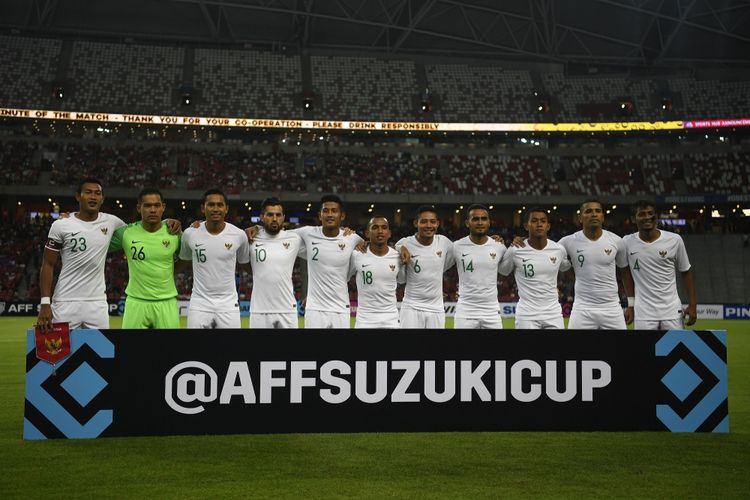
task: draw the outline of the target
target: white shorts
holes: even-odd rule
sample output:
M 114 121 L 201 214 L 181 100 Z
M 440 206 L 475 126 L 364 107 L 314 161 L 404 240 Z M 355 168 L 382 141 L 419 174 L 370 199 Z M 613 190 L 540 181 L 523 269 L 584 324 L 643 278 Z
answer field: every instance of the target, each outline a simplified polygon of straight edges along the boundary
M 436 312 L 420 311 L 402 306 L 400 312 L 400 318 L 401 328 L 437 329 L 445 329 L 445 312 Z
M 395 329 L 400 328 L 399 314 L 397 310 L 388 312 L 370 312 L 359 310 L 357 312 L 355 327 L 357 329 L 362 329 L 366 328 L 373 329 Z
M 579 329 L 594 330 L 598 329 L 617 330 L 622 330 L 627 329 L 622 308 L 619 303 L 599 305 L 579 304 L 574 302 L 570 318 L 568 324 L 568 329 Z
M 480 317 L 475 317 L 469 318 L 456 316 L 454 320 L 454 329 L 503 329 L 502 318 L 498 312 L 497 315 Z
M 77 329 L 109 329 L 109 323 L 108 304 L 106 300 L 99 300 L 95 301 L 53 301 L 51 305 L 53 316 L 53 322 L 68 322 L 70 330 Z
M 642 320 L 636 319 L 634 322 L 634 330 L 684 330 L 685 328 L 682 317 L 669 320 Z
M 250 322 L 250 327 L 254 329 L 299 329 L 298 316 L 296 312 L 290 312 L 288 313 L 251 313 Z
M 306 310 L 305 315 L 305 329 L 349 329 L 351 325 L 350 322 L 350 312 L 335 312 L 311 310 Z
M 226 329 L 230 328 L 235 329 L 241 327 L 239 310 L 231 311 L 213 311 L 193 310 L 188 307 L 187 328 L 194 329 Z
M 564 322 L 561 316 L 558 318 L 536 319 L 520 319 L 516 316 L 515 323 L 515 329 L 531 329 L 536 330 L 555 329 L 564 330 Z

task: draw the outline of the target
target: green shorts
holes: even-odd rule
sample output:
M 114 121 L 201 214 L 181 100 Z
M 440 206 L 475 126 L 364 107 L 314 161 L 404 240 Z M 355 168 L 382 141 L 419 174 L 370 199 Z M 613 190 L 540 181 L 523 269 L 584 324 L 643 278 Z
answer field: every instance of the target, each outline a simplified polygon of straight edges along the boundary
M 125 307 L 122 325 L 122 329 L 180 329 L 180 324 L 179 313 L 176 298 L 154 301 L 142 300 L 131 297 L 127 297 L 125 303 Z

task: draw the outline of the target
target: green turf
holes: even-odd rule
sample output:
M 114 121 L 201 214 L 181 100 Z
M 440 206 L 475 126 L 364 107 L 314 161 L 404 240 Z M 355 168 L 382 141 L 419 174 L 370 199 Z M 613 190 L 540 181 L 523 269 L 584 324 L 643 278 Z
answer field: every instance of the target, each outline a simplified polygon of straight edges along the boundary
M 729 330 L 730 435 L 650 433 L 450 433 L 259 435 L 100 439 L 28 442 L 21 440 L 22 428 L 25 330 L 34 318 L 0 319 L 0 498 L 77 497 L 231 497 L 328 498 L 332 497 L 409 498 L 532 497 L 748 498 L 750 483 L 750 321 L 700 321 L 695 328 L 721 328 Z

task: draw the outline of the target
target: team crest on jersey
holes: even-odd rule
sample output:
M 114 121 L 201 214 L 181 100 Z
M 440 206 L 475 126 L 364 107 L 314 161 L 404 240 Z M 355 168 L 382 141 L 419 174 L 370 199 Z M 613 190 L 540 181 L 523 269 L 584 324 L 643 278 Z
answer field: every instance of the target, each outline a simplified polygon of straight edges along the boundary
M 553 264 L 556 263 L 557 258 L 553 256 L 554 257 L 550 257 L 550 260 Z
M 344 250 L 346 246 L 345 243 L 339 243 L 338 246 L 342 251 Z
M 232 246 L 233 248 L 233 243 L 225 243 L 225 247 L 227 250 L 231 250 Z
M 497 255 L 496 252 L 490 252 L 490 256 L 493 260 L 495 259 Z
M 108 233 L 108 229 L 107 227 L 103 227 L 99 229 L 101 230 L 99 231 L 101 231 L 103 235 L 107 235 Z
M 436 253 L 438 257 L 442 257 L 442 251 L 438 250 L 440 251 L 437 251 Z
M 163 242 L 162 243 L 165 248 L 169 248 L 171 242 L 172 241 L 165 239 L 161 241 Z
M 663 258 L 666 257 L 667 253 L 667 251 L 663 250 L 661 251 L 659 251 L 659 255 Z
M 388 266 L 391 268 L 389 269 L 393 272 L 394 270 L 395 272 L 396 266 L 392 264 Z
M 611 254 L 612 250 L 613 249 L 606 249 L 604 250 L 605 254 L 609 256 Z
M 288 242 L 283 242 L 283 245 L 285 249 L 289 249 L 290 245 L 290 243 Z

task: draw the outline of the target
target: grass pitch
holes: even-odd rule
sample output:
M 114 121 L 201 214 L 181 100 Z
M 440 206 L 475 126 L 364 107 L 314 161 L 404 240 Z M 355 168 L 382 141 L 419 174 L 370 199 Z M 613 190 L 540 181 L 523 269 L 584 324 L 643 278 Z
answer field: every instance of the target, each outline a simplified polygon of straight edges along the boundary
M 568 497 L 747 498 L 750 482 L 750 321 L 698 321 L 696 329 L 728 329 L 729 337 L 730 434 L 612 433 L 411 433 L 251 435 L 32 441 L 22 441 L 25 331 L 35 318 L 0 318 L 0 498 L 74 497 L 251 498 L 383 498 Z

